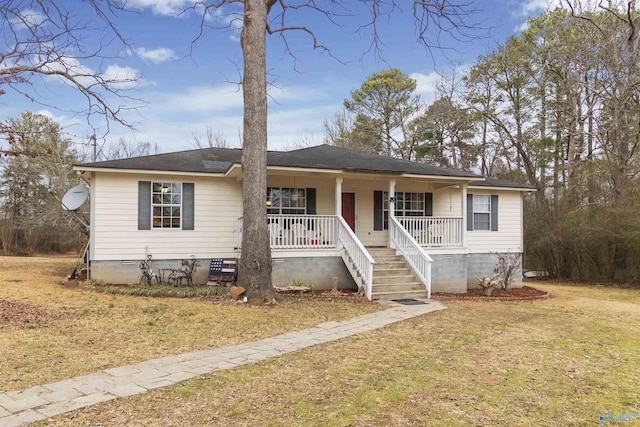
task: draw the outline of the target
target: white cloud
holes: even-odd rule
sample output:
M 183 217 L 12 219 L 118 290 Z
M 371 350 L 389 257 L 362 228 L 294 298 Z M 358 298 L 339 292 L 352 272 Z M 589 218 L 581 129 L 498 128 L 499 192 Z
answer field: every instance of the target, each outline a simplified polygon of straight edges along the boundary
M 120 90 L 125 89 L 129 89 L 149 84 L 142 79 L 138 70 L 131 67 L 124 67 L 114 64 L 107 66 L 104 72 L 100 73 L 87 66 L 82 64 L 76 58 L 61 56 L 58 61 L 45 64 L 42 68 L 47 71 L 62 72 L 74 77 L 76 81 L 85 86 L 92 86 L 102 83 L 95 77 L 99 77 L 112 87 Z M 52 75 L 47 78 L 60 80 L 66 84 L 71 85 L 69 81 L 59 76 Z
M 288 101 L 317 101 L 319 98 L 324 97 L 324 92 L 315 87 L 301 86 L 281 86 L 283 87 L 270 86 L 268 89 L 269 96 L 277 103 Z
M 428 74 L 418 73 L 413 73 L 408 76 L 416 80 L 417 84 L 415 92 L 416 94 L 421 96 L 422 100 L 429 103 L 434 101 L 436 96 L 437 86 L 438 82 L 441 80 L 441 76 L 436 72 L 432 72 Z
M 130 89 L 148 84 L 142 79 L 141 79 L 139 71 L 131 67 L 122 67 L 116 64 L 112 64 L 107 67 L 101 77 L 108 82 L 112 86 L 118 89 Z
M 294 148 L 294 146 L 301 142 L 307 143 L 312 142 L 316 144 L 322 143 L 324 138 L 324 131 L 323 124 L 325 119 L 331 119 L 336 112 L 340 110 L 341 105 L 330 104 L 332 105 L 322 105 L 283 110 L 268 114 L 268 145 L 270 150 L 278 150 Z
M 41 67 L 46 71 L 51 71 L 66 72 L 72 75 L 90 76 L 95 74 L 91 68 L 81 64 L 76 58 L 65 56 L 60 56 L 56 62 L 47 62 Z
M 523 2 L 521 6 L 521 14 L 524 16 L 529 16 L 537 14 L 543 12 L 547 10 L 552 10 L 561 5 L 561 0 L 528 0 Z
M 163 15 L 175 15 L 180 13 L 189 7 L 194 5 L 193 0 L 129 0 L 127 4 L 135 8 L 143 10 L 149 8 L 154 14 Z
M 183 93 L 170 95 L 162 107 L 163 111 L 167 109 L 182 112 L 200 113 L 225 111 L 234 108 L 241 108 L 243 104 L 242 92 L 237 85 L 229 84 L 214 86 L 200 86 L 190 87 Z
M 139 57 L 143 59 L 148 60 L 155 63 L 161 63 L 178 58 L 173 51 L 172 49 L 166 48 L 147 49 L 143 47 L 135 49 L 135 54 Z
M 15 18 L 10 20 L 11 24 L 11 28 L 14 30 L 26 30 L 34 27 L 40 25 L 45 22 L 46 18 L 44 14 L 39 12 L 32 9 L 27 9 L 16 13 Z
M 520 8 L 513 13 L 519 17 L 534 17 L 549 10 L 553 10 L 557 7 L 562 7 L 562 0 L 528 0 L 521 4 Z M 514 29 L 518 32 L 521 32 L 528 28 L 528 21 L 524 21 Z
M 209 86 L 195 86 L 187 88 L 184 92 L 170 95 L 165 98 L 161 108 L 165 111 L 174 111 L 182 113 L 202 113 L 227 112 L 231 109 L 243 109 L 243 99 L 241 87 L 235 84 L 226 83 L 221 85 Z M 289 102 L 313 102 L 324 97 L 322 92 L 312 87 L 292 86 L 284 87 L 269 87 L 269 103 L 275 106 L 279 106 Z

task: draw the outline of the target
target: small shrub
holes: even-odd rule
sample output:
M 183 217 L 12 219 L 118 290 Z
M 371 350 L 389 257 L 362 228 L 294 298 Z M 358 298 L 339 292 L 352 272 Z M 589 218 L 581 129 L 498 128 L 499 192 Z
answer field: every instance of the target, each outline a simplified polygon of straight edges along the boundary
M 225 296 L 229 291 L 229 288 L 225 286 L 208 286 L 204 287 L 200 286 L 183 287 L 165 286 L 161 285 L 155 286 L 142 286 L 138 285 L 128 286 L 113 286 L 105 285 L 92 288 L 95 291 L 113 295 L 137 296 L 152 297 L 166 297 L 183 298 Z
M 503 254 L 496 254 L 497 259 L 497 263 L 494 269 L 494 275 L 496 283 L 503 289 L 509 288 L 518 269 L 520 267 L 521 253 L 510 253 L 506 254 L 502 253 Z

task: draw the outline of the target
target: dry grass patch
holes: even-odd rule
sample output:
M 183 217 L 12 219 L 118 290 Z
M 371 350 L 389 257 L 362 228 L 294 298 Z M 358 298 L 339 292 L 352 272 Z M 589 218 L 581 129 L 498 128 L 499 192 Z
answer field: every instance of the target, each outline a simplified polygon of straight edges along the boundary
M 550 300 L 527 302 L 448 302 L 448 309 L 336 342 L 303 350 L 246 367 L 219 372 L 170 387 L 84 409 L 38 424 L 42 426 L 183 426 L 432 426 L 597 425 L 600 413 L 640 413 L 639 379 L 640 367 L 640 304 L 637 291 L 588 288 L 565 286 L 539 285 L 553 294 Z
M 0 257 L 0 307 L 0 391 L 14 390 L 56 381 L 117 366 L 133 364 L 149 359 L 252 341 L 290 331 L 311 327 L 328 320 L 339 320 L 382 309 L 378 305 L 320 301 L 298 301 L 291 299 L 272 307 L 251 307 L 244 305 L 224 305 L 201 299 L 151 298 L 107 295 L 60 285 L 73 268 L 74 259 L 37 257 L 31 258 Z

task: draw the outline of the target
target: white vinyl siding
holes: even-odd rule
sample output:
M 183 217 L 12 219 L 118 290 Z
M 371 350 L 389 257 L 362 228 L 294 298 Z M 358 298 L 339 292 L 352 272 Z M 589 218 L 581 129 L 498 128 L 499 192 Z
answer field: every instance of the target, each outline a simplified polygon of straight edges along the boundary
M 468 192 L 474 195 L 498 195 L 498 231 L 481 230 L 467 231 L 468 252 L 477 253 L 506 252 L 517 252 L 522 251 L 522 193 L 519 191 L 508 191 L 471 188 Z
M 447 187 L 442 189 L 433 190 L 433 216 L 438 217 L 462 217 L 462 201 L 460 188 L 451 187 Z
M 146 253 L 152 254 L 154 259 L 188 259 L 192 254 L 199 258 L 224 257 L 236 257 L 238 242 L 238 218 L 242 216 L 242 182 L 235 178 L 190 176 L 96 172 L 92 174 L 91 195 L 91 216 L 93 228 L 91 257 L 95 260 L 143 260 Z M 195 230 L 167 229 L 138 230 L 138 181 L 187 183 L 194 183 L 194 202 Z M 492 189 L 478 187 L 467 190 L 472 194 L 499 195 L 498 211 L 499 231 L 479 231 L 467 232 L 468 251 L 474 253 L 490 253 L 522 250 L 522 192 Z M 389 179 L 375 176 L 363 176 L 362 178 L 344 177 L 342 192 L 355 192 L 356 233 L 365 246 L 382 246 L 388 244 L 388 230 L 374 230 L 373 205 L 374 190 L 389 191 Z M 433 216 L 438 217 L 463 217 L 461 187 L 453 185 L 437 188 L 431 184 L 414 179 L 397 179 L 395 189 L 399 192 L 420 193 L 433 192 Z M 335 215 L 335 176 L 296 176 L 294 184 L 292 176 L 268 176 L 267 186 L 290 188 L 315 188 L 317 215 Z
M 238 255 L 233 249 L 238 246 L 238 219 L 242 214 L 241 182 L 230 178 L 132 174 L 95 173 L 92 182 L 92 218 L 94 229 L 91 256 L 93 260 L 143 260 L 146 253 L 152 254 L 154 259 L 183 259 L 194 255 L 198 258 L 223 257 L 234 257 Z M 194 200 L 195 232 L 181 229 L 164 229 L 138 230 L 138 181 L 163 182 L 193 182 L 195 190 Z

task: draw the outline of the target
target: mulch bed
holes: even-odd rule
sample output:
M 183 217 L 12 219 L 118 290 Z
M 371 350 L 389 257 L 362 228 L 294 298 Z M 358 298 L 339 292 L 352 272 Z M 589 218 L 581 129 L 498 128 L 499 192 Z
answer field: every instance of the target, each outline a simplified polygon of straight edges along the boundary
M 278 298 L 283 299 L 309 299 L 323 301 L 334 301 L 369 304 L 375 304 L 375 301 L 370 301 L 365 297 L 352 290 L 340 290 L 336 292 L 316 290 L 314 290 L 303 292 L 293 290 L 284 292 L 280 291 L 276 292 Z
M 431 298 L 440 301 L 463 300 L 486 301 L 495 300 L 510 301 L 533 300 L 550 298 L 550 293 L 527 286 L 522 286 L 521 288 L 499 289 L 494 289 L 491 296 L 484 295 L 482 289 L 470 289 L 465 293 L 450 293 L 436 292 L 432 293 Z

